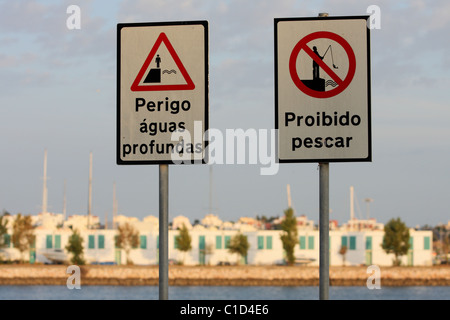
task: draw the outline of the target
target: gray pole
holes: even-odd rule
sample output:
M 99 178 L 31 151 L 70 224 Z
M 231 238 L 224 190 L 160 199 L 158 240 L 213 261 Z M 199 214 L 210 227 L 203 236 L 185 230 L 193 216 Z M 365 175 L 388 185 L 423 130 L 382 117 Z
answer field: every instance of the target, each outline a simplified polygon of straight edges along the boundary
M 319 208 L 320 212 L 319 221 L 320 245 L 319 276 L 319 300 L 329 300 L 329 163 L 319 163 L 319 199 L 320 203 Z M 319 13 L 319 17 L 327 17 L 329 13 Z
M 168 252 L 168 230 L 169 226 L 168 211 L 168 164 L 160 164 L 159 167 L 159 300 L 168 300 Z
M 328 300 L 329 296 L 329 163 L 319 163 L 319 193 L 320 209 L 319 226 L 320 240 L 319 281 L 319 296 L 320 300 Z

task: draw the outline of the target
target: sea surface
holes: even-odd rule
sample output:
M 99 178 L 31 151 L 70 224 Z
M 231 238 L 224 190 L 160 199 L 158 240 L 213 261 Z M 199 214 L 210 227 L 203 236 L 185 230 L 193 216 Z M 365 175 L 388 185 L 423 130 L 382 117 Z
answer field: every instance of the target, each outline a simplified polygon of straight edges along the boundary
M 0 300 L 159 300 L 159 286 L 83 286 L 79 289 L 69 289 L 65 286 L 0 286 Z M 168 292 L 169 300 L 319 300 L 319 288 L 304 286 L 297 287 L 275 286 L 254 287 L 224 286 L 171 286 Z M 419 286 L 397 287 L 382 287 L 378 289 L 369 289 L 363 286 L 330 286 L 329 291 L 329 300 L 450 300 L 450 286 Z

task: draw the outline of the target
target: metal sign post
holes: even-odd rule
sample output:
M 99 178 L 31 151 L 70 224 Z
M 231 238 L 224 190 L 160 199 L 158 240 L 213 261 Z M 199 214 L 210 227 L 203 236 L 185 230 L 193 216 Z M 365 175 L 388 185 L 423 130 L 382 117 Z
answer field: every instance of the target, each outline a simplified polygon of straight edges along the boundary
M 329 163 L 319 163 L 319 229 L 320 246 L 319 261 L 319 300 L 329 300 Z M 329 13 L 319 13 L 319 17 L 327 17 Z
M 319 300 L 328 300 L 329 296 L 329 163 L 319 163 L 319 212 L 319 233 L 320 241 L 319 274 Z
M 203 137 L 209 126 L 208 90 L 209 66 L 208 21 L 183 21 L 176 22 L 126 23 L 117 25 L 117 138 L 116 162 L 120 165 L 136 165 L 159 164 L 159 300 L 168 300 L 169 273 L 168 268 L 168 231 L 169 227 L 168 208 L 168 173 L 170 164 L 179 164 L 206 163 L 206 142 Z
M 318 17 L 275 19 L 275 127 L 278 136 L 277 159 L 279 163 L 315 162 L 319 164 L 319 229 L 320 233 L 319 282 L 319 295 L 321 300 L 328 300 L 329 294 L 329 162 L 342 162 L 371 161 L 372 154 L 371 150 L 370 77 L 370 34 L 367 25 L 368 16 L 340 17 L 328 17 L 328 13 L 320 13 Z
M 168 300 L 168 278 L 169 280 L 168 271 L 168 231 L 169 227 L 168 210 L 168 174 L 169 168 L 167 164 L 161 164 L 159 167 L 159 300 Z

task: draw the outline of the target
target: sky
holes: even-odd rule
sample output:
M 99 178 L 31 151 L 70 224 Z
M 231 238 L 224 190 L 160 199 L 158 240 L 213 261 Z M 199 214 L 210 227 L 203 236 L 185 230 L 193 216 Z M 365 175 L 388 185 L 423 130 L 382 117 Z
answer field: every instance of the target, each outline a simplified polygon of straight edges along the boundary
M 350 186 L 355 190 L 355 217 L 363 219 L 369 217 L 383 223 L 399 216 L 409 227 L 446 223 L 450 220 L 449 207 L 446 200 L 450 193 L 450 116 L 449 99 L 450 43 L 448 39 L 450 28 L 450 3 L 446 1 L 376 1 L 344 0 L 340 1 L 246 0 L 181 0 L 45 1 L 32 0 L 0 1 L 0 209 L 15 214 L 39 214 L 42 204 L 44 151 L 48 151 L 47 180 L 49 212 L 63 212 L 64 188 L 66 184 L 66 215 L 88 214 L 89 153 L 93 154 L 92 213 L 103 221 L 112 217 L 114 183 L 116 190 L 119 214 L 141 218 L 150 215 L 159 216 L 159 165 L 116 165 L 116 23 L 207 20 L 209 24 L 209 127 L 221 130 L 242 128 L 271 129 L 274 125 L 274 18 L 315 17 L 322 11 L 334 16 L 368 15 L 367 8 L 372 5 L 380 7 L 380 29 L 371 29 L 372 162 L 330 163 L 330 218 L 342 224 L 350 218 Z M 276 175 L 261 175 L 259 164 L 169 166 L 169 219 L 182 215 L 195 222 L 211 212 L 224 221 L 237 221 L 239 217 L 280 216 L 288 206 L 287 185 L 290 185 L 292 205 L 297 215 L 304 215 L 319 224 L 319 172 L 317 163 L 282 163 Z M 69 29 L 66 23 L 71 14 L 66 11 L 71 4 L 80 7 L 80 29 Z M 366 198 L 373 199 L 368 208 Z

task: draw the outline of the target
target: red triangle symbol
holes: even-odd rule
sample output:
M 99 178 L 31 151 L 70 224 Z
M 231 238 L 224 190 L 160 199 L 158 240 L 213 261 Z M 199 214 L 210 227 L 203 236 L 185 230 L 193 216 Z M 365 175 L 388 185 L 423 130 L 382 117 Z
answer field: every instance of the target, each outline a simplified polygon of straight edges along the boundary
M 135 79 L 131 87 L 131 91 L 157 91 L 180 90 L 192 90 L 196 87 L 193 82 L 181 61 L 167 37 L 165 33 L 161 33 L 157 39 L 155 43 Z M 148 68 L 161 44 L 164 43 L 171 56 L 186 82 L 185 84 L 166 84 L 168 85 L 160 84 L 152 84 L 148 85 L 140 84 Z M 160 68 L 159 71 L 159 78 L 160 76 Z

